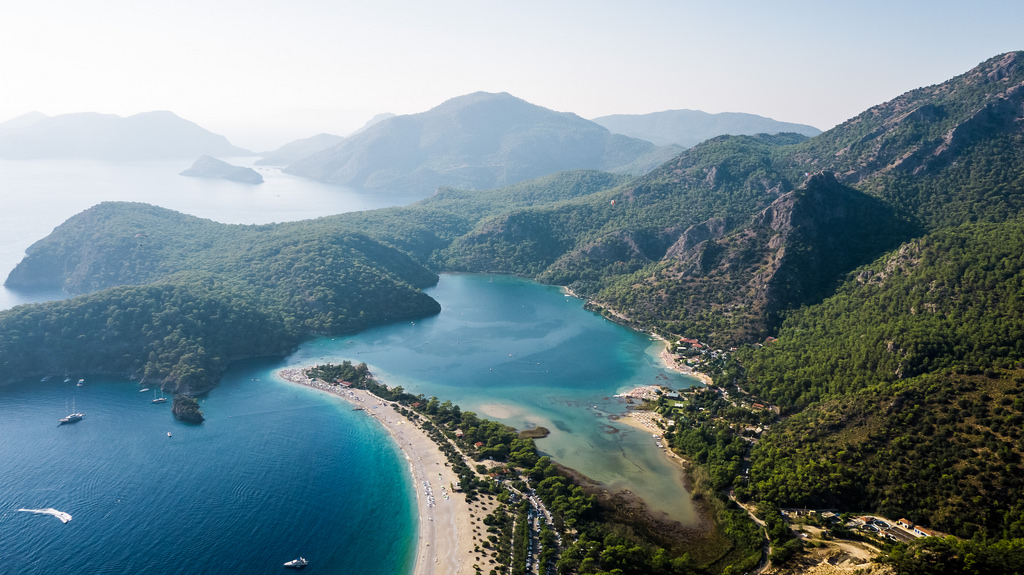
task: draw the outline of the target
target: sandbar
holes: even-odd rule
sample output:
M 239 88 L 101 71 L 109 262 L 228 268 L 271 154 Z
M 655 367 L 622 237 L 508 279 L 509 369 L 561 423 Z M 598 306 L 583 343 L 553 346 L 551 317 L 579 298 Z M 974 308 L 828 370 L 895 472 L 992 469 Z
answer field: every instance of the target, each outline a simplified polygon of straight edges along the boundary
M 617 422 L 643 431 L 650 432 L 652 436 L 657 435 L 657 441 L 662 443 L 661 451 L 666 454 L 670 461 L 676 462 L 685 468 L 687 460 L 680 456 L 666 444 L 662 436 L 665 430 L 664 426 L 668 423 L 666 419 L 657 413 L 641 410 L 630 410 L 627 414 L 619 418 Z M 663 425 L 659 426 L 656 422 L 660 422 Z
M 493 510 L 493 505 L 478 502 L 475 514 L 462 494 L 451 492 L 458 478 L 448 464 L 447 458 L 423 430 L 395 410 L 392 403 L 363 390 L 328 384 L 307 377 L 300 367 L 280 370 L 278 374 L 283 380 L 308 386 L 336 396 L 349 402 L 382 425 L 401 449 L 408 463 L 417 497 L 418 537 L 414 575 L 453 575 L 474 573 L 473 563 L 483 563 L 474 549 L 474 531 L 481 532 L 482 517 Z

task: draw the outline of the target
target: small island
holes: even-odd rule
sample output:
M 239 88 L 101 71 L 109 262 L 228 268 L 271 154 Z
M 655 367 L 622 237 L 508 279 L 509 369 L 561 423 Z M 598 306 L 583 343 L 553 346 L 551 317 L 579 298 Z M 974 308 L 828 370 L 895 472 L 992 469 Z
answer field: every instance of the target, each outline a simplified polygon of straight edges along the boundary
M 173 400 L 172 413 L 176 419 L 190 423 L 198 424 L 203 422 L 204 418 L 202 412 L 199 408 L 198 401 L 194 397 L 183 395 L 176 395 Z
M 236 166 L 210 156 L 204 155 L 197 159 L 189 169 L 182 171 L 180 175 L 191 177 L 222 179 L 249 184 L 260 184 L 264 181 L 262 176 L 251 168 Z

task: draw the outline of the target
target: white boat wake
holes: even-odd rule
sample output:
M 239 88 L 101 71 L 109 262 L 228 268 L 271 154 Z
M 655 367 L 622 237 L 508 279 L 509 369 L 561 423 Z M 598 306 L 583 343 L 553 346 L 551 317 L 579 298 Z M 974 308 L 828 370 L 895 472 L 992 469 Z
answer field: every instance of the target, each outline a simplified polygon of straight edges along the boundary
M 17 511 L 51 515 L 58 518 L 63 523 L 67 523 L 73 518 L 69 513 L 63 512 L 53 508 L 46 508 L 44 509 L 20 509 Z

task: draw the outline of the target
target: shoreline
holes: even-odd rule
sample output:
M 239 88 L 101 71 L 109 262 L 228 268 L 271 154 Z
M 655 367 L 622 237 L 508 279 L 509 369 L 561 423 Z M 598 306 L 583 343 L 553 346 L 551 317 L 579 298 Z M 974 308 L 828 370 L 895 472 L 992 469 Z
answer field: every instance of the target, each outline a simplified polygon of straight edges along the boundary
M 637 417 L 637 414 L 646 413 L 635 410 L 630 410 L 627 414 L 619 418 L 617 422 L 648 433 L 657 434 L 660 441 L 664 434 L 665 430 L 654 425 L 644 419 L 656 420 L 661 418 L 652 413 L 650 418 Z M 666 456 L 671 461 L 680 465 L 689 478 L 687 466 L 690 462 L 676 453 L 666 445 L 659 448 Z
M 702 382 L 705 386 L 709 386 L 713 385 L 713 379 L 710 375 L 693 370 L 690 366 L 681 366 L 677 363 L 668 350 L 668 342 L 659 337 L 659 339 L 665 343 L 665 347 L 659 355 L 665 367 L 684 375 L 695 378 Z
M 630 320 L 609 308 L 603 308 L 608 310 L 613 316 L 624 321 L 621 322 L 615 322 L 639 333 L 645 333 L 651 338 L 663 343 L 665 347 L 661 352 L 659 356 L 663 364 L 666 368 L 681 374 L 697 379 L 707 386 L 713 385 L 713 380 L 710 375 L 693 370 L 690 366 L 680 366 L 674 359 L 669 352 L 669 348 L 670 342 L 660 335 L 652 331 L 644 331 L 631 324 Z M 566 295 L 583 301 L 585 305 L 590 301 L 580 296 L 567 286 L 560 286 L 562 292 Z M 605 317 L 611 321 L 615 319 Z
M 478 511 L 475 518 L 469 503 L 461 494 L 452 494 L 452 486 L 458 480 L 444 455 L 433 440 L 419 427 L 395 410 L 392 404 L 364 390 L 328 385 L 305 376 L 302 368 L 287 368 L 276 373 L 281 379 L 328 393 L 345 401 L 375 420 L 389 433 L 393 442 L 402 452 L 408 464 L 417 501 L 417 542 L 412 575 L 439 575 L 473 573 L 472 564 L 478 560 L 474 557 L 473 538 L 474 523 L 479 522 L 482 513 Z

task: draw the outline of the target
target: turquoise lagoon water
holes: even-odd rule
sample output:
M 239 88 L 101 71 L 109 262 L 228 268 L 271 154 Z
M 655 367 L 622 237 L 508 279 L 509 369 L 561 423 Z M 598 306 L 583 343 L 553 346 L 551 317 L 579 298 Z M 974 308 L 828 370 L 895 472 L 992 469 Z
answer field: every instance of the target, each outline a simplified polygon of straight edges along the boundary
M 558 461 L 614 489 L 630 489 L 653 507 L 686 524 L 695 519 L 678 466 L 669 462 L 651 435 L 615 422 L 628 409 L 625 401 L 612 397 L 617 393 L 643 385 L 666 385 L 677 390 L 699 384 L 697 380 L 666 370 L 657 357 L 664 345 L 583 309 L 583 301 L 563 294 L 559 288 L 505 276 L 444 274 L 437 286 L 426 291 L 443 305 L 440 315 L 419 321 L 377 328 L 350 337 L 321 339 L 305 345 L 288 360 L 294 366 L 348 360 L 367 363 L 381 382 L 454 402 L 462 408 L 522 429 L 540 425 L 552 431 L 549 437 L 537 441 L 538 447 Z

